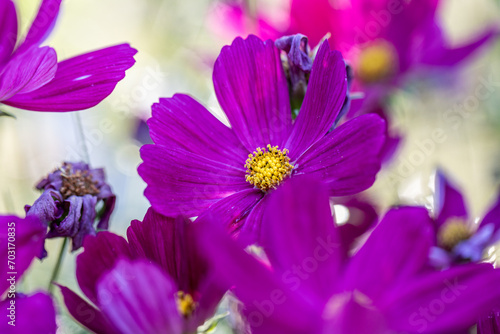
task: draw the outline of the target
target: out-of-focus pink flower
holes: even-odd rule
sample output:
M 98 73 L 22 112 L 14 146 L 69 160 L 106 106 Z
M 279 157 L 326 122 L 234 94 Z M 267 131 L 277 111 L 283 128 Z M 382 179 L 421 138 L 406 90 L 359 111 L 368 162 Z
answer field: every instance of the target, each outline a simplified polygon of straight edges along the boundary
M 230 1 L 221 1 L 215 2 L 209 12 L 207 25 L 215 34 L 219 36 L 226 42 L 230 42 L 237 36 L 246 36 L 252 34 L 257 35 L 263 39 L 270 39 L 274 40 L 282 36 L 288 30 L 290 23 L 289 10 L 286 8 L 280 11 L 273 10 L 272 14 L 269 10 L 260 11 L 264 8 L 256 8 L 256 12 L 252 14 L 252 9 L 249 8 L 246 1 L 232 0 Z M 288 0 L 282 2 L 285 7 L 288 7 Z
M 366 92 L 367 100 L 378 100 L 391 92 L 390 88 L 401 86 L 410 76 L 432 74 L 427 70 L 439 68 L 449 70 L 496 36 L 499 30 L 495 27 L 490 27 L 479 36 L 470 40 L 459 47 L 451 47 L 444 35 L 436 14 L 439 0 L 406 1 L 398 0 L 314 0 L 283 0 L 283 7 L 289 7 L 288 17 L 278 27 L 257 9 L 253 15 L 236 1 L 220 6 L 227 9 L 217 17 L 224 17 L 224 20 L 218 20 L 219 26 L 224 26 L 225 34 L 242 35 L 252 32 L 263 38 L 275 39 L 284 35 L 300 33 L 307 36 L 312 47 L 317 45 L 321 39 L 330 34 L 329 41 L 333 49 L 341 51 L 345 59 L 349 61 L 354 68 L 355 76 L 354 90 L 361 89 Z M 246 29 L 245 22 L 252 22 L 252 30 Z

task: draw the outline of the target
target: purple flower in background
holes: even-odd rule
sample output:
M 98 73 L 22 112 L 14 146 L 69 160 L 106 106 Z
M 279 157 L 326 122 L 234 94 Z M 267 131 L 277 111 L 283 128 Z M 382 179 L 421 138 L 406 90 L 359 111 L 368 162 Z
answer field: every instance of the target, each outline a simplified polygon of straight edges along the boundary
M 110 94 L 118 82 L 125 77 L 125 71 L 133 65 L 135 61 L 133 57 L 137 51 L 127 44 L 123 44 L 80 55 L 58 63 L 57 55 L 54 49 L 47 46 L 39 47 L 49 34 L 55 23 L 59 10 L 61 0 L 43 0 L 37 15 L 24 40 L 18 42 L 18 25 L 16 9 L 11 0 L 0 0 L 0 103 L 23 109 L 42 111 L 70 111 L 86 109 L 95 106 Z
M 29 267 L 33 259 L 38 255 L 43 245 L 46 228 L 36 217 L 19 218 L 15 216 L 8 216 L 0 215 L 0 259 L 1 263 L 0 278 L 0 295 L 5 296 L 5 300 L 0 300 L 0 306 L 2 318 L 0 325 L 0 332 L 5 334 L 14 333 L 42 333 L 47 334 L 56 333 L 55 308 L 51 297 L 41 291 L 28 296 L 19 292 L 15 284 Z M 11 306 L 14 301 L 14 307 Z
M 244 1 L 231 0 L 217 2 L 209 15 L 209 26 L 218 34 L 246 35 L 253 32 L 262 38 L 278 39 L 282 35 L 303 34 L 308 36 L 313 47 L 326 37 L 334 49 L 340 50 L 344 56 L 354 67 L 356 74 L 357 86 L 365 86 L 383 85 L 386 94 L 390 92 L 387 88 L 400 86 L 416 75 L 424 74 L 436 78 L 435 71 L 441 69 L 454 70 L 454 66 L 467 59 L 477 50 L 498 36 L 498 26 L 487 26 L 485 30 L 474 38 L 470 38 L 459 46 L 452 46 L 445 34 L 438 13 L 442 1 L 436 0 L 406 1 L 382 0 L 359 0 L 341 1 L 319 0 L 286 0 L 278 1 L 287 12 L 280 13 L 283 19 L 273 23 L 271 12 L 265 13 L 268 8 L 258 5 L 255 13 L 246 6 Z
M 99 333 L 192 333 L 213 314 L 218 303 L 225 292 L 216 286 L 207 263 L 200 255 L 194 239 L 191 222 L 181 217 L 175 218 L 167 218 L 155 212 L 150 208 L 142 221 L 133 221 L 127 232 L 128 242 L 120 236 L 107 232 L 102 232 L 85 240 L 83 253 L 78 256 L 76 274 L 80 288 L 97 309 L 67 288 L 60 286 L 68 310 L 75 319 L 90 330 Z
M 90 169 L 88 164 L 81 162 L 65 162 L 61 167 L 50 174 L 35 187 L 44 193 L 30 206 L 24 207 L 28 216 L 36 216 L 50 228 L 46 238 L 63 237 L 68 237 L 72 239 L 72 251 L 76 250 L 82 246 L 85 236 L 97 234 L 93 224 L 97 218 L 97 229 L 103 230 L 108 229 L 110 216 L 114 208 L 116 197 L 112 192 L 110 186 L 106 183 L 104 169 Z
M 231 232 L 244 237 L 245 242 L 253 242 L 259 239 L 261 218 L 266 197 L 287 178 L 302 174 L 314 175 L 326 182 L 331 196 L 342 196 L 357 193 L 371 186 L 380 167 L 379 152 L 385 141 L 385 122 L 376 115 L 366 115 L 356 118 L 329 132 L 346 98 L 346 73 L 344 61 L 338 51 L 331 51 L 327 42 L 320 47 L 311 70 L 307 92 L 296 120 L 292 121 L 288 86 L 277 49 L 272 41 L 263 42 L 253 35 L 244 40 L 238 37 L 231 45 L 223 48 L 215 64 L 213 78 L 217 98 L 232 127 L 227 127 L 196 101 L 187 95 L 176 95 L 171 98 L 163 99 L 152 107 L 152 117 L 148 122 L 151 136 L 155 144 L 142 146 L 141 155 L 144 162 L 137 170 L 148 185 L 145 194 L 157 211 L 167 216 L 173 216 L 180 212 L 189 217 L 200 215 L 207 209 L 225 214 L 223 223 Z
M 244 314 L 253 333 L 315 333 L 364 334 L 417 333 L 456 333 L 466 330 L 476 322 L 478 318 L 489 313 L 500 297 L 500 273 L 489 264 L 468 264 L 441 271 L 434 271 L 428 265 L 428 253 L 434 241 L 433 225 L 426 208 L 404 207 L 390 210 L 358 251 L 349 258 L 341 245 L 339 230 L 332 219 L 327 190 L 323 186 L 308 179 L 295 178 L 272 194 L 262 227 L 262 243 L 273 270 L 262 264 L 221 231 L 216 231 L 211 223 L 198 223 L 198 241 L 217 272 L 221 284 L 234 287 L 234 292 L 244 305 Z
M 318 6 L 318 11 L 309 12 L 308 15 L 317 15 L 317 19 L 330 23 L 333 44 L 344 53 L 355 69 L 357 83 L 369 96 L 374 94 L 385 96 L 391 93 L 391 88 L 401 87 L 412 79 L 424 76 L 438 79 L 437 73 L 441 70 L 451 73 L 457 70 L 455 66 L 469 57 L 477 50 L 498 36 L 498 28 L 489 26 L 479 37 L 470 40 L 458 47 L 452 47 L 446 38 L 437 14 L 441 0 L 425 0 L 414 2 L 395 2 L 391 0 L 352 0 L 351 5 L 339 10 L 330 9 L 330 13 L 324 10 L 325 6 L 333 6 L 325 0 L 319 0 L 324 6 Z M 309 4 L 303 0 L 294 0 L 292 7 L 293 16 L 304 23 L 306 18 L 300 16 L 300 9 Z M 337 19 L 331 20 L 334 15 Z
M 482 260 L 485 249 L 500 240 L 500 197 L 497 197 L 494 203 L 484 215 L 479 223 L 475 222 L 469 214 L 463 196 L 452 183 L 446 177 L 442 171 L 438 170 L 436 174 L 435 199 L 435 221 L 436 239 L 437 247 L 433 247 L 431 255 L 431 260 L 433 264 L 439 267 L 444 267 L 463 262 L 468 261 L 476 262 Z

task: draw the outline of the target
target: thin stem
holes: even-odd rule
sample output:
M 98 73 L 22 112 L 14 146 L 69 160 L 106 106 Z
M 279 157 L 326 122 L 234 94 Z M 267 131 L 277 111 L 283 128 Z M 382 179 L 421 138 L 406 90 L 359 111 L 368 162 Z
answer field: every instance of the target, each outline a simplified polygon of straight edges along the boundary
M 81 146 L 83 150 L 83 154 L 82 159 L 85 163 L 89 164 L 90 162 L 90 157 L 88 149 L 86 143 L 84 133 L 83 125 L 80 112 L 73 112 L 73 117 L 76 124 L 77 130 L 76 132 L 77 136 L 77 141 L 78 141 L 84 144 Z
M 68 238 L 65 237 L 61 246 L 60 252 L 55 266 L 52 273 L 48 288 L 49 293 L 52 294 L 54 285 L 52 283 L 57 280 L 57 279 L 59 275 L 64 256 Z

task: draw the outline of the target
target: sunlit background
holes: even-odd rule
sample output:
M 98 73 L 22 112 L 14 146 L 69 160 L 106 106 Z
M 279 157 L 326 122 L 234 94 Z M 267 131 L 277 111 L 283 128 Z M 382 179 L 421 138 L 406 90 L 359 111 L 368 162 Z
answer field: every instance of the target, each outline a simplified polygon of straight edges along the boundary
M 190 94 L 225 121 L 216 100 L 211 79 L 213 63 L 222 46 L 231 42 L 236 32 L 222 28 L 225 19 L 224 12 L 216 1 L 198 0 L 66 0 L 63 5 L 54 31 L 45 43 L 55 48 L 60 60 L 101 47 L 127 42 L 139 51 L 135 58 L 137 62 L 110 97 L 95 108 L 76 113 L 37 113 L 2 106 L 2 110 L 15 114 L 16 118 L 0 117 L 0 179 L 1 189 L 0 212 L 22 215 L 24 205 L 33 203 L 39 194 L 33 186 L 63 161 L 89 159 L 93 167 L 105 167 L 109 181 L 118 198 L 117 205 L 112 217 L 110 230 L 124 236 L 131 219 L 142 219 L 149 204 L 143 196 L 145 185 L 135 170 L 140 163 L 139 148 L 147 139 L 142 122 L 149 117 L 151 105 L 161 97 L 169 97 L 178 92 Z M 392 205 L 404 203 L 432 205 L 433 174 L 437 166 L 441 166 L 462 189 L 474 215 L 480 215 L 494 198 L 500 179 L 500 44 L 495 43 L 475 54 L 454 77 L 440 79 L 441 85 L 429 82 L 415 83 L 393 96 L 390 110 L 394 128 L 406 138 L 393 159 L 379 175 L 376 184 L 368 193 L 382 210 Z M 487 26 L 500 21 L 499 3 L 492 0 L 447 0 L 440 6 L 440 17 L 452 44 L 457 44 L 478 33 Z M 47 287 L 56 256 L 50 256 L 41 263 L 36 263 L 21 284 L 25 291 Z M 260 1 L 248 0 L 252 9 L 263 13 L 277 24 L 287 25 L 286 16 L 289 5 L 287 0 Z M 20 0 L 15 2 L 19 10 L 22 31 L 26 30 L 38 8 L 39 0 Z M 79 291 L 74 275 L 74 254 L 67 254 L 59 280 L 62 284 Z M 60 333 L 86 332 L 67 316 L 62 316 Z M 490 81 L 491 95 L 486 99 L 474 98 L 484 81 Z M 61 239 L 47 242 L 48 254 L 57 255 Z M 437 130 L 439 134 L 439 142 L 432 138 Z

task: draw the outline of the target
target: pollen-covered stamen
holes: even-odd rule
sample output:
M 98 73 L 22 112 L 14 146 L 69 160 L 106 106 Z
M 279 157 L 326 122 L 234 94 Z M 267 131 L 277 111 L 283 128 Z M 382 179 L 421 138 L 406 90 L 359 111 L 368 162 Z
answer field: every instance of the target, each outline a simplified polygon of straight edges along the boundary
M 79 196 L 83 196 L 87 194 L 94 195 L 98 195 L 100 191 L 97 187 L 98 182 L 94 180 L 92 175 L 90 174 L 88 170 L 73 170 L 71 164 L 65 163 L 61 169 L 62 185 L 60 191 L 64 198 L 67 198 L 73 195 Z
M 244 167 L 247 168 L 245 180 L 263 191 L 267 191 L 272 188 L 276 188 L 291 172 L 294 166 L 290 164 L 290 159 L 287 155 L 289 151 L 287 149 L 281 150 L 276 146 L 272 147 L 269 143 L 266 148 L 258 148 L 253 153 L 249 155 Z
M 392 45 L 385 41 L 381 40 L 378 40 L 373 42 L 360 51 L 357 67 L 357 74 L 360 80 L 366 83 L 373 83 L 381 81 L 390 77 L 397 70 L 398 62 L 398 56 L 396 51 Z
M 180 313 L 185 317 L 189 317 L 194 311 L 196 307 L 196 303 L 191 295 L 191 294 L 183 292 L 184 291 L 178 291 L 177 296 L 177 306 Z
M 473 233 L 465 220 L 455 217 L 453 217 L 446 221 L 443 226 L 439 229 L 438 234 L 438 243 L 443 249 L 451 250 L 461 242 L 470 238 Z

